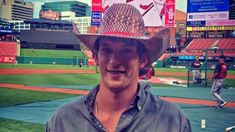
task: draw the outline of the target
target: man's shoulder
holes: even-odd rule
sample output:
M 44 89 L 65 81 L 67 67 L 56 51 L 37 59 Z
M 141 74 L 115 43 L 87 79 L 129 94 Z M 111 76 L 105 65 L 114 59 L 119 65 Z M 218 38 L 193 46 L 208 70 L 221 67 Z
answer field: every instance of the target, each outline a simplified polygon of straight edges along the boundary
M 142 89 L 142 91 L 145 91 L 141 93 L 145 93 L 147 95 L 145 105 L 146 107 L 145 108 L 151 111 L 159 112 L 159 110 L 162 111 L 168 112 L 170 113 L 174 113 L 170 110 L 174 110 L 173 111 L 181 113 L 181 112 L 180 108 L 173 103 L 167 101 L 161 97 L 158 96 L 153 94 L 154 93 L 150 92 L 151 86 L 150 87 L 149 83 L 143 82 L 139 82 L 140 84 L 140 89 Z
M 169 126 L 171 126 L 174 128 L 181 127 L 178 129 L 186 129 L 191 130 L 190 123 L 187 116 L 177 105 L 166 100 L 166 98 L 159 97 L 155 95 L 151 94 L 150 95 L 149 101 L 146 102 L 147 104 L 144 109 L 143 116 L 146 117 L 151 117 L 152 121 L 153 122 L 161 120 L 161 124 Z M 169 125 L 169 120 L 171 120 L 171 122 Z
M 80 125 L 84 122 L 85 114 L 83 113 L 87 113 L 84 109 L 84 97 L 79 97 L 73 101 L 65 104 L 56 110 L 48 121 L 46 125 L 46 129 L 48 132 L 51 131 L 55 131 L 59 132 L 66 131 L 72 131 L 81 129 L 83 126 L 84 125 Z M 73 124 L 81 124 L 79 125 L 71 125 Z
M 86 105 L 90 105 L 91 104 L 93 99 L 91 98 L 95 97 L 96 93 L 98 90 L 98 86 L 95 87 L 90 91 L 88 95 L 78 97 L 77 99 L 71 102 L 67 103 L 58 109 L 56 109 L 58 110 L 54 113 L 58 115 L 58 114 L 67 115 L 67 114 L 71 115 L 71 113 L 74 113 L 75 115 L 76 112 L 87 113 L 88 110 Z
M 80 97 L 79 97 L 73 101 L 65 104 L 58 108 L 54 114 L 54 115 L 59 116 L 65 116 L 69 114 L 73 113 L 81 109 L 82 107 L 82 105 L 84 101 L 84 97 L 82 96 Z
M 175 104 L 166 100 L 168 98 L 166 97 L 158 97 L 157 95 L 153 95 L 151 92 L 150 96 L 151 100 L 151 104 L 152 103 L 157 107 L 156 110 L 156 111 L 160 112 L 159 111 L 166 113 L 170 114 L 168 115 L 172 115 L 174 116 L 176 114 L 184 114 L 179 107 Z

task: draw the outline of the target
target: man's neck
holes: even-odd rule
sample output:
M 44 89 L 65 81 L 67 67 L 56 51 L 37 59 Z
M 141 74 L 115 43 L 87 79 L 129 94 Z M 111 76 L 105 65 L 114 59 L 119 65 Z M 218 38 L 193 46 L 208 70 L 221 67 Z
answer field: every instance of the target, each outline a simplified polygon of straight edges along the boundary
M 100 88 L 96 96 L 93 109 L 95 115 L 108 131 L 115 131 L 117 125 L 122 113 L 127 110 L 130 104 L 134 97 L 137 93 L 138 88 L 138 84 L 136 83 L 135 85 L 131 85 L 131 87 L 125 89 L 119 92 L 114 92 L 109 89 L 105 87 L 104 87 L 101 83 Z
M 135 85 L 131 85 L 131 87 L 130 87 L 118 92 L 115 92 L 109 89 L 104 87 L 105 86 L 100 85 L 100 89 L 96 96 L 95 103 L 99 105 L 99 108 L 105 111 L 106 112 L 113 112 L 121 110 L 121 111 L 127 109 L 129 106 L 132 100 L 137 93 L 138 88 L 138 84 L 136 83 Z M 106 107 L 107 106 L 109 107 Z

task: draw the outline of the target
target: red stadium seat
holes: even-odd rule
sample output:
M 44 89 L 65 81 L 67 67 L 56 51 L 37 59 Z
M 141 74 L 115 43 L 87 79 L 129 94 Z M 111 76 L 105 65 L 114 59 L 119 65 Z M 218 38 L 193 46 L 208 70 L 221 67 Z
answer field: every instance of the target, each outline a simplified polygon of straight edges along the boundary
M 205 50 L 214 47 L 218 47 L 216 48 L 221 49 L 223 50 L 225 55 L 230 56 L 235 56 L 235 39 L 233 38 L 200 38 L 192 40 L 190 44 L 186 47 L 183 53 L 180 54 L 183 55 L 187 53 L 191 55 L 195 55 L 200 56 Z M 218 53 L 210 53 L 209 56 L 217 56 L 220 54 Z
M 16 56 L 17 54 L 17 43 L 15 42 L 8 42 L 0 41 L 0 55 L 3 56 L 7 56 L 5 55 L 10 56 Z

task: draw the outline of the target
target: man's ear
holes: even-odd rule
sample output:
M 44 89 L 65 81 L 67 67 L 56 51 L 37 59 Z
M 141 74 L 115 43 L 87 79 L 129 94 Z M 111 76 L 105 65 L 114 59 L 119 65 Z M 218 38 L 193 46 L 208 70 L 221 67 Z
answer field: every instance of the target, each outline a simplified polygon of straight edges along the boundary
M 143 69 L 148 63 L 148 60 L 146 56 L 145 56 L 141 58 L 139 62 L 139 69 Z

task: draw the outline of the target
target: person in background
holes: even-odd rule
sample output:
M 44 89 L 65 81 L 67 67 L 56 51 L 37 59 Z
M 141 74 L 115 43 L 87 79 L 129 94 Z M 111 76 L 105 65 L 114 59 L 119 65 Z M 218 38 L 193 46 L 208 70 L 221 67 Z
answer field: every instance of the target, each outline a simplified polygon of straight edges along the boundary
M 137 131 L 142 132 L 146 131 L 151 132 L 155 131 L 160 132 L 191 132 L 191 125 L 186 115 L 175 105 L 161 99 L 157 96 L 152 94 L 146 87 L 151 87 L 147 84 L 142 84 L 138 82 L 139 78 L 139 71 L 159 58 L 166 49 L 169 42 L 169 29 L 162 29 L 152 37 L 145 36 L 145 28 L 142 16 L 138 10 L 133 6 L 129 4 L 114 4 L 104 11 L 103 19 L 102 19 L 98 34 L 78 34 L 77 37 L 93 52 L 93 56 L 97 64 L 100 68 L 100 79 L 99 84 L 92 89 L 89 94 L 76 100 L 76 101 L 65 105 L 57 110 L 46 124 L 46 131 L 49 132 L 133 132 Z
M 83 63 L 82 60 L 80 60 L 79 67 L 83 67 Z
M 152 75 L 153 77 L 155 73 L 153 66 L 148 66 L 144 68 L 139 72 L 139 79 L 147 80 L 151 79 Z
M 147 79 L 151 79 L 153 75 L 154 76 L 155 75 L 155 71 L 153 66 L 151 65 L 148 70 L 147 77 Z
M 195 59 L 191 64 L 191 68 L 193 68 L 192 72 L 193 76 L 192 81 L 194 84 L 197 84 L 201 82 L 200 80 L 201 74 L 200 70 L 201 64 L 199 60 L 199 57 L 197 56 L 196 55 Z
M 220 109 L 221 108 L 227 104 L 227 102 L 223 99 L 222 98 L 220 95 L 222 88 L 223 88 L 225 79 L 227 75 L 227 67 L 225 63 L 226 56 L 222 55 L 219 58 L 219 64 L 217 64 L 212 78 L 213 82 L 211 91 L 212 95 L 216 98 L 216 104 L 218 104 L 214 107 Z

